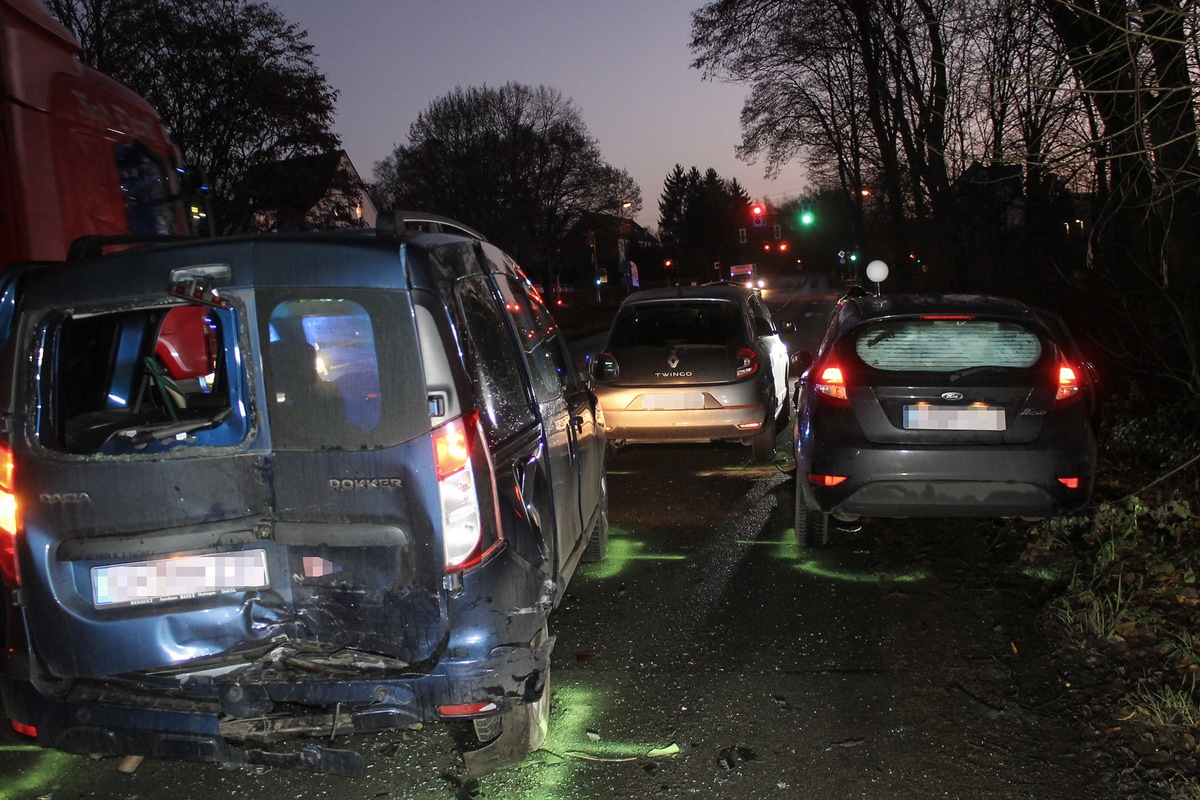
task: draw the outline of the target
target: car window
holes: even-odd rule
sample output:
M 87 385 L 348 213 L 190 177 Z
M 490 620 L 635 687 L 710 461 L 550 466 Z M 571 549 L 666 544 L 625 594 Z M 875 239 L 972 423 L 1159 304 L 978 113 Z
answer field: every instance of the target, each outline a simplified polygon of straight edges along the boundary
M 760 297 L 756 295 L 752 295 L 749 299 L 751 312 L 755 321 L 755 330 L 758 335 L 772 335 L 778 333 L 772 318 L 765 304 Z
M 858 328 L 854 335 L 854 352 L 867 366 L 884 371 L 952 371 L 981 366 L 1024 369 L 1033 366 L 1040 359 L 1043 349 L 1041 339 L 1032 331 L 1016 323 L 1000 321 L 949 319 L 904 319 L 880 321 Z
M 726 301 L 702 299 L 637 303 L 624 307 L 613 324 L 609 347 L 616 348 L 649 346 L 658 347 L 676 344 L 701 344 L 731 346 L 740 343 L 745 337 L 741 315 L 736 305 Z
M 238 341 L 238 311 L 197 306 L 159 305 L 121 310 L 90 309 L 73 312 L 48 321 L 43 330 L 46 347 L 39 368 L 37 438 L 44 446 L 69 453 L 111 455 L 151 454 L 193 446 L 222 446 L 240 443 L 249 432 Z
M 527 291 L 521 282 L 511 277 L 503 276 L 497 282 L 509 313 L 516 327 L 529 367 L 535 394 L 539 402 L 545 402 L 560 395 L 564 387 L 574 383 L 574 367 L 561 340 L 561 335 L 548 311 L 540 300 Z
M 535 422 L 518 353 L 512 342 L 505 319 L 486 276 L 474 275 L 455 282 L 454 292 L 457 303 L 467 365 L 489 440 L 499 441 Z
M 429 422 L 421 417 L 425 397 L 413 319 L 405 295 L 398 292 L 365 292 L 358 290 L 262 291 L 259 305 L 268 410 L 274 446 L 280 449 L 358 449 L 396 444 L 418 434 Z

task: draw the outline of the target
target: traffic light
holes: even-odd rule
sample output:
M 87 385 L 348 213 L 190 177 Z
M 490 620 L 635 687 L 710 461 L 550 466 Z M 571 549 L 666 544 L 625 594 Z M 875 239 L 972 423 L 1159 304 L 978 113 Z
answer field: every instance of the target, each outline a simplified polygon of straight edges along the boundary
M 811 226 L 815 221 L 815 216 L 810 205 L 806 203 L 801 205 L 800 216 L 800 222 L 802 226 Z
M 760 228 L 764 223 L 764 215 L 765 209 L 761 203 L 754 203 L 751 207 L 751 213 L 753 221 L 753 225 Z
M 852 263 L 856 263 L 859 259 L 859 252 L 855 250 L 848 253 L 848 260 Z

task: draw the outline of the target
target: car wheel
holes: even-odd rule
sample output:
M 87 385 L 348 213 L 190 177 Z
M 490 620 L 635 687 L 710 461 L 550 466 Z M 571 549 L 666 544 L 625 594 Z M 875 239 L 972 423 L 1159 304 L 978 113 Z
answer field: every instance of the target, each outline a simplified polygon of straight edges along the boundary
M 598 506 L 597 519 L 595 526 L 590 536 L 582 557 L 582 561 L 592 563 L 603 561 L 606 555 L 608 538 L 608 506 L 606 480 L 601 482 L 601 494 Z
M 811 509 L 804 500 L 803 494 L 797 482 L 796 490 L 795 511 L 795 534 L 798 545 L 802 547 L 823 547 L 829 543 L 830 523 L 830 515 Z
M 773 461 L 775 454 L 775 447 L 776 429 L 774 423 L 768 423 L 756 434 L 751 439 L 752 457 L 755 462 L 768 462 Z

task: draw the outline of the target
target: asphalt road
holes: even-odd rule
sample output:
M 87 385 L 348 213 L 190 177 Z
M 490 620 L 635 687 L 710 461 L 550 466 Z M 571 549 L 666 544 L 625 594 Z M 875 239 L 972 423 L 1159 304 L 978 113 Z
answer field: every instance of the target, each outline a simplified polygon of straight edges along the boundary
M 882 522 L 839 534 L 831 548 L 803 550 L 794 542 L 790 431 L 777 440 L 783 453 L 775 465 L 755 465 L 740 445 L 630 447 L 609 464 L 611 550 L 605 563 L 582 566 L 550 624 L 557 639 L 552 665 L 551 729 L 545 747 L 518 767 L 467 783 L 449 726 L 350 737 L 337 743 L 363 751 L 368 767 L 359 779 L 271 770 L 260 773 L 170 761 L 144 761 L 131 775 L 119 772 L 117 759 L 91 759 L 32 748 L 7 729 L 0 735 L 0 800 L 99 798 L 333 798 L 344 799 L 477 797 L 540 800 L 587 798 L 929 798 L 1095 800 L 1121 796 L 1090 748 L 1097 733 L 1074 713 L 1039 626 L 1046 587 L 1020 570 L 1000 525 L 990 522 Z M 815 339 L 832 298 L 782 294 L 767 300 Z

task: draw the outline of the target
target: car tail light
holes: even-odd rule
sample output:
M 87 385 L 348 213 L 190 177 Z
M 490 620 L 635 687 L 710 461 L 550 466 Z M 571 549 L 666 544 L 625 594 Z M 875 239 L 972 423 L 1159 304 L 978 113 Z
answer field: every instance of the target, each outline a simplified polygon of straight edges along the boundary
M 1078 397 L 1081 390 L 1081 385 L 1077 372 L 1070 366 L 1062 363 L 1058 370 L 1058 380 L 1055 404 L 1063 404 Z
M 433 440 L 441 510 L 446 572 L 458 572 L 477 565 L 498 548 L 502 540 L 494 507 L 490 509 L 493 513 L 488 516 L 488 504 L 481 503 L 481 498 L 496 498 L 495 486 L 490 483 L 482 488 L 489 491 L 481 492 L 476 480 L 476 469 L 490 480 L 492 473 L 489 454 L 478 429 L 478 418 L 476 413 L 452 420 L 434 431 Z
M 33 738 L 37 738 L 37 730 L 35 726 L 14 721 L 11 721 L 11 726 L 14 731 L 22 735 Z
M 20 578 L 16 554 L 16 541 L 18 536 L 20 515 L 14 487 L 14 458 L 11 449 L 6 446 L 0 446 L 0 571 L 10 587 L 19 586 Z
M 838 405 L 849 406 L 844 376 L 840 367 L 831 362 L 823 365 L 816 371 L 816 377 L 813 387 L 816 392 Z
M 1078 477 L 1060 477 L 1056 480 L 1069 489 L 1076 489 L 1080 488 L 1081 482 Z
M 754 375 L 759 370 L 759 357 L 756 351 L 750 348 L 740 348 L 737 353 L 736 378 L 741 379 Z
M 808 481 L 815 486 L 830 487 L 835 486 L 847 480 L 846 476 L 835 475 L 809 474 Z

